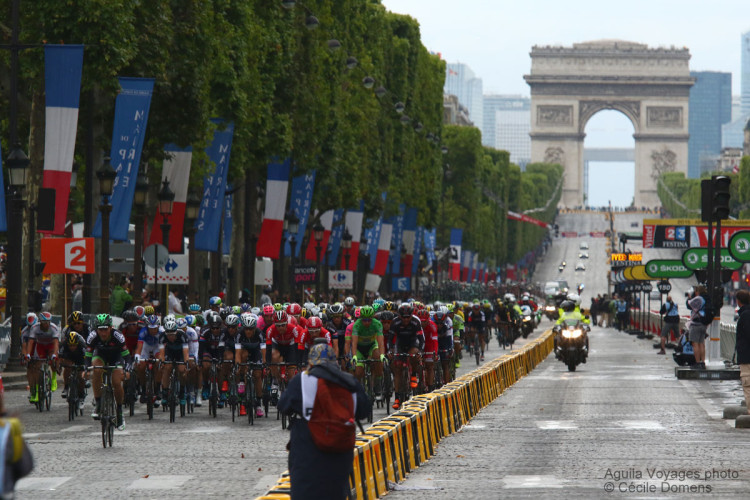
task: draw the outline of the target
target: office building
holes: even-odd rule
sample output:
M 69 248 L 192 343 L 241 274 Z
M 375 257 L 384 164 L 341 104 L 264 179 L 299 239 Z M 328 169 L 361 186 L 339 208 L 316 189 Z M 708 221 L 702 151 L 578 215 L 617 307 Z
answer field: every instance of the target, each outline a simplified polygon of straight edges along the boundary
M 483 145 L 510 152 L 510 160 L 523 168 L 530 161 L 531 153 L 531 141 L 529 136 L 531 125 L 530 98 L 517 95 L 484 95 L 484 121 L 482 141 Z
M 730 123 L 731 119 L 731 73 L 717 72 L 690 72 L 691 76 L 696 80 L 694 86 L 690 89 L 689 108 L 688 177 L 693 178 L 699 178 L 702 172 L 713 170 L 721 153 L 722 147 L 722 125 Z
M 482 131 L 483 123 L 483 86 L 482 79 L 476 77 L 474 73 L 468 65 L 461 63 L 447 63 L 446 68 L 446 77 L 444 87 L 444 94 L 457 96 L 459 103 L 465 107 L 469 113 L 469 118 L 474 124 L 478 128 Z

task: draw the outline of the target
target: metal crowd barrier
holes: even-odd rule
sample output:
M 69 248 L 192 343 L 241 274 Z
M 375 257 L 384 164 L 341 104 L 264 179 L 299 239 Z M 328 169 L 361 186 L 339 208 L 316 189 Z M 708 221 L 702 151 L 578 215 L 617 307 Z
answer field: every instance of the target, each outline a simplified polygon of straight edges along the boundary
M 505 390 L 530 372 L 553 351 L 554 342 L 552 333 L 549 329 L 539 338 L 508 354 L 495 359 L 435 391 L 412 398 L 403 404 L 400 410 L 378 421 L 357 436 L 354 453 L 353 472 L 350 478 L 350 498 L 371 500 L 382 497 L 387 493 L 390 483 L 397 483 L 435 454 L 436 444 L 443 438 L 454 433 Z M 290 476 L 286 471 L 278 481 L 267 493 L 255 500 L 290 499 Z

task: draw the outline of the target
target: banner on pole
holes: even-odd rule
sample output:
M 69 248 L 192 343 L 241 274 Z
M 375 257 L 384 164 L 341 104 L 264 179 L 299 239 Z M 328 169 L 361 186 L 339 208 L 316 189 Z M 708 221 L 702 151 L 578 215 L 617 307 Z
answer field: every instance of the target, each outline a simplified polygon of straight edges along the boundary
M 215 119 L 210 120 L 218 127 L 214 133 L 213 141 L 206 151 L 208 157 L 214 163 L 215 167 L 207 173 L 204 179 L 203 193 L 200 211 L 195 226 L 197 230 L 194 240 L 196 250 L 216 252 L 218 248 L 221 222 L 225 208 L 224 201 L 234 128 L 234 123 Z

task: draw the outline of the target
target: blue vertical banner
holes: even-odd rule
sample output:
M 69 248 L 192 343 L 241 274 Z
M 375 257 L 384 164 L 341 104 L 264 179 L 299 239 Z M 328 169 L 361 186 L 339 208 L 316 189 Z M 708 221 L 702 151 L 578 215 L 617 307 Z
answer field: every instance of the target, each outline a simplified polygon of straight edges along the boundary
M 111 164 L 117 173 L 111 198 L 112 211 L 110 217 L 110 240 L 127 241 L 132 204 L 146 130 L 154 82 L 153 78 L 133 78 L 119 77 L 121 89 L 116 99 L 112 142 L 110 154 Z M 99 214 L 92 232 L 94 237 L 101 237 L 101 216 Z
M 428 264 L 432 265 L 435 260 L 435 256 L 436 234 L 436 228 L 431 229 L 425 229 L 423 235 L 424 233 L 424 241 L 426 257 Z
M 327 251 L 329 255 L 328 264 L 331 267 L 336 267 L 337 263 L 341 240 L 345 224 L 344 221 L 345 209 L 335 209 L 331 233 L 329 240 Z
M 415 233 L 414 251 L 412 265 L 412 274 L 415 276 L 418 270 L 423 237 L 424 237 L 424 228 L 421 226 L 417 226 Z
M 7 218 L 5 196 L 5 192 L 4 179 L 2 165 L 2 147 L 0 143 L 0 232 L 4 232 L 7 231 Z
M 233 220 L 233 194 L 225 194 L 224 199 L 224 206 L 223 229 L 222 251 L 223 255 L 230 255 Z M 227 185 L 227 191 L 231 191 L 232 189 L 231 185 Z
M 368 247 L 367 252 L 370 258 L 369 267 L 370 270 L 374 269 L 377 256 L 378 243 L 379 243 L 383 220 L 380 218 L 371 222 L 372 227 L 367 230 Z
M 294 256 L 298 257 L 300 253 L 302 243 L 309 218 L 310 210 L 314 188 L 316 174 L 314 170 L 306 174 L 292 178 L 290 209 L 295 214 L 299 221 L 297 234 L 293 235 L 295 240 L 295 249 Z M 290 257 L 291 253 L 291 235 L 287 230 L 285 233 L 286 244 L 285 242 L 284 256 Z
M 195 225 L 197 231 L 195 237 L 195 250 L 218 252 L 219 233 L 221 218 L 224 211 L 224 201 L 234 127 L 234 123 L 212 118 L 213 123 L 219 126 L 215 131 L 212 143 L 206 150 L 207 155 L 216 167 L 208 172 L 204 180 L 203 195 L 199 215 Z M 222 130 L 221 125 L 226 125 Z
M 406 208 L 404 204 L 399 204 L 399 212 L 397 216 L 393 217 L 392 221 L 393 225 L 393 229 L 391 245 L 391 261 L 392 263 L 390 271 L 393 274 L 400 274 L 401 254 L 401 250 L 404 226 L 404 216 Z

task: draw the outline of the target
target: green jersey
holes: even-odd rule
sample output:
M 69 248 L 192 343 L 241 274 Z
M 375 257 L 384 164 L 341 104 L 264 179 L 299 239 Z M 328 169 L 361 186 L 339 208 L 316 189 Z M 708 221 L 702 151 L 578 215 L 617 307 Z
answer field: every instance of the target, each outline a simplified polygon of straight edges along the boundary
M 376 341 L 378 336 L 383 337 L 383 330 L 382 323 L 377 319 L 373 319 L 369 325 L 365 325 L 360 318 L 356 320 L 352 328 L 352 337 L 358 337 L 358 345 L 365 344 L 371 344 Z
M 453 325 L 453 330 L 456 331 L 463 331 L 465 327 L 464 324 L 464 319 L 461 318 L 460 315 L 454 314 L 453 319 L 452 317 Z

